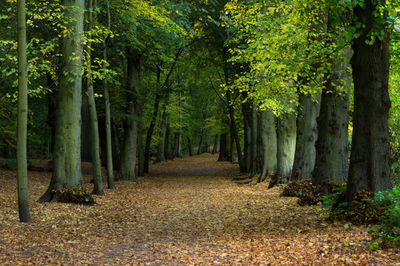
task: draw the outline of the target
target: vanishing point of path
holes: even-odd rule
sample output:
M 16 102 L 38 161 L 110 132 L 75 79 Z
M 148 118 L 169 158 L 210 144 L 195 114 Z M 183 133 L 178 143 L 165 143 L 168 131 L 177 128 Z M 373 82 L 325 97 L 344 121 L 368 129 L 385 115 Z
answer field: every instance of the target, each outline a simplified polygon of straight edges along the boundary
M 324 220 L 325 215 L 318 206 L 310 207 L 298 207 L 296 199 L 279 197 L 279 187 L 267 191 L 266 184 L 238 186 L 230 180 L 238 174 L 238 165 L 222 162 L 216 162 L 217 156 L 206 154 L 152 165 L 150 175 L 140 179 L 138 184 L 119 182 L 115 190 L 106 190 L 105 197 L 95 197 L 98 204 L 89 207 L 58 203 L 42 204 L 34 202 L 46 190 L 51 173 L 30 172 L 30 193 L 33 224 L 20 224 L 17 217 L 15 172 L 0 170 L 0 264 L 59 264 L 74 265 L 78 264 L 145 265 L 149 264 L 164 265 L 258 264 L 358 264 L 362 263 L 387 264 L 399 261 L 399 255 L 393 250 L 372 252 L 368 250 L 369 239 L 365 228 L 341 223 L 331 224 Z

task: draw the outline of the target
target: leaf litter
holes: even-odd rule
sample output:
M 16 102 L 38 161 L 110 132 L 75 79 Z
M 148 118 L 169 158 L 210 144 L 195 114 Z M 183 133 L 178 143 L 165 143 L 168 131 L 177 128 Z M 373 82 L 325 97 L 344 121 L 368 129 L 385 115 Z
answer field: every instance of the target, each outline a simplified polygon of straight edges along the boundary
M 280 188 L 268 189 L 266 184 L 239 186 L 232 182 L 232 177 L 239 175 L 238 165 L 225 162 L 216 162 L 216 155 L 205 154 L 152 165 L 150 175 L 139 179 L 139 184 L 117 182 L 116 190 L 105 190 L 106 196 L 94 196 L 97 204 L 91 206 L 57 203 L 37 203 L 36 201 L 47 188 L 51 174 L 47 172 L 29 172 L 30 205 L 33 222 L 29 224 L 18 223 L 16 185 L 16 171 L 0 170 L 0 264 L 124 264 L 159 265 L 252 264 L 256 265 L 271 264 L 395 264 L 400 262 L 399 249 L 390 249 L 374 251 L 369 250 L 370 239 L 365 226 L 356 226 L 345 223 L 330 223 L 325 220 L 326 213 L 318 206 L 299 207 L 295 198 L 280 197 Z M 85 175 L 85 180 L 89 181 L 91 176 Z

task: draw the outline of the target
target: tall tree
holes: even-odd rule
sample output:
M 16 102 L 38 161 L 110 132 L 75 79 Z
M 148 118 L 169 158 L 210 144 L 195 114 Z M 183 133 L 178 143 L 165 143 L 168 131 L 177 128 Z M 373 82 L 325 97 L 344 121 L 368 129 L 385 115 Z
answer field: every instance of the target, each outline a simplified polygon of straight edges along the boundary
M 63 0 L 65 28 L 68 29 L 64 34 L 62 38 L 62 50 L 61 75 L 59 78 L 59 87 L 57 93 L 57 97 L 54 154 L 54 166 L 53 173 L 49 187 L 45 193 L 40 199 L 40 201 L 54 201 L 56 199 L 52 192 L 55 189 L 69 188 L 83 183 L 81 172 L 81 140 L 80 136 L 81 130 L 82 79 L 83 36 L 84 7 L 84 0 Z
M 111 189 L 115 187 L 114 183 L 113 164 L 112 142 L 111 119 L 111 115 L 110 98 L 107 78 L 106 76 L 103 80 L 104 99 L 105 107 L 105 119 L 106 139 L 106 143 L 107 165 L 107 178 L 108 188 Z M 108 36 L 104 39 L 103 48 L 103 55 L 104 63 L 103 68 L 106 68 L 106 63 L 108 59 L 107 46 Z M 108 1 L 107 3 L 106 9 L 107 13 L 107 29 L 110 31 L 111 25 L 110 7 Z
M 360 189 L 368 189 L 374 192 L 391 188 L 389 160 L 389 144 L 388 117 L 390 106 L 390 100 L 388 90 L 389 64 L 389 36 L 387 22 L 387 10 L 380 10 L 386 5 L 384 0 L 365 0 L 354 8 L 354 26 L 361 25 L 357 30 L 357 35 L 352 44 L 353 52 L 351 63 L 353 71 L 354 93 L 354 106 L 352 147 L 350 161 L 348 183 L 346 194 L 346 199 L 349 203 Z
M 127 75 L 127 96 L 128 106 L 127 112 L 129 116 L 124 123 L 124 142 L 122 147 L 121 160 L 121 175 L 122 179 L 132 181 L 137 181 L 136 166 L 138 132 L 138 121 L 140 113 L 138 99 L 139 95 L 139 91 L 141 60 L 142 55 L 138 51 L 131 47 L 126 47 L 126 56 L 128 64 Z
M 87 66 L 87 80 L 88 100 L 90 121 L 91 151 L 91 155 L 93 172 L 94 188 L 92 193 L 98 195 L 104 195 L 103 184 L 100 156 L 100 145 L 97 114 L 94 93 L 93 78 L 91 66 L 91 51 L 92 47 L 91 34 L 92 25 L 94 21 L 93 15 L 93 11 L 96 7 L 97 1 L 95 0 L 93 5 L 93 0 L 88 0 L 88 27 L 87 54 L 86 62 Z
M 18 177 L 17 181 L 18 185 L 18 202 L 19 218 L 21 222 L 31 222 L 31 219 L 29 209 L 28 186 L 27 159 L 27 123 L 28 101 L 27 96 L 28 70 L 26 40 L 26 11 L 25 0 L 18 0 L 17 5 L 17 9 L 18 17 L 17 21 L 18 31 L 18 118 L 17 141 L 17 173 Z

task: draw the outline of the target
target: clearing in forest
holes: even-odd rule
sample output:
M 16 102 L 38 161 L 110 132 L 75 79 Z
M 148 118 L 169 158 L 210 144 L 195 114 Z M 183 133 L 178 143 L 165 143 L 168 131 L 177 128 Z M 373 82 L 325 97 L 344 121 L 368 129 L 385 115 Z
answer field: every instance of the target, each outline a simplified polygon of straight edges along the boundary
M 47 188 L 51 173 L 30 172 L 30 200 L 33 222 L 29 224 L 19 223 L 17 214 L 16 175 L 14 171 L 0 171 L 0 264 L 149 264 L 220 264 L 315 263 L 363 263 L 385 264 L 399 261 L 400 257 L 395 250 L 369 251 L 369 239 L 366 228 L 342 223 L 332 224 L 325 221 L 325 215 L 318 206 L 301 207 L 296 204 L 297 199 L 280 197 L 278 188 L 267 190 L 267 184 L 238 186 L 230 180 L 238 173 L 238 165 L 216 161 L 216 156 L 205 154 L 200 156 L 188 157 L 151 166 L 151 174 L 140 180 L 139 184 L 118 182 L 115 190 L 106 190 L 106 196 L 96 198 L 97 204 L 93 206 L 84 206 L 56 203 L 42 204 L 35 202 Z

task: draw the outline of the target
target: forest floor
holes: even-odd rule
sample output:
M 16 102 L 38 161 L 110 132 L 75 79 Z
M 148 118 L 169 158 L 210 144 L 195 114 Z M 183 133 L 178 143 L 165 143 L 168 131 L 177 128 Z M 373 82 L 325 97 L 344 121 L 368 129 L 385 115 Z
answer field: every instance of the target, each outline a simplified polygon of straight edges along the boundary
M 84 264 L 175 264 L 320 264 L 394 264 L 400 262 L 399 249 L 369 251 L 369 238 L 366 227 L 342 223 L 329 223 L 324 220 L 325 214 L 319 206 L 299 207 L 294 198 L 279 197 L 279 188 L 267 190 L 266 184 L 239 186 L 230 180 L 238 173 L 238 165 L 216 162 L 217 156 L 206 154 L 163 163 L 151 165 L 151 174 L 141 179 L 138 184 L 118 182 L 116 190 L 106 190 L 106 196 L 96 197 L 97 205 L 85 206 L 57 203 L 40 204 L 35 202 L 47 188 L 51 174 L 44 172 L 30 172 L 30 203 L 33 222 L 29 224 L 19 223 L 17 214 L 16 177 L 15 171 L 0 170 L 0 264 L 65 264 L 69 265 Z

